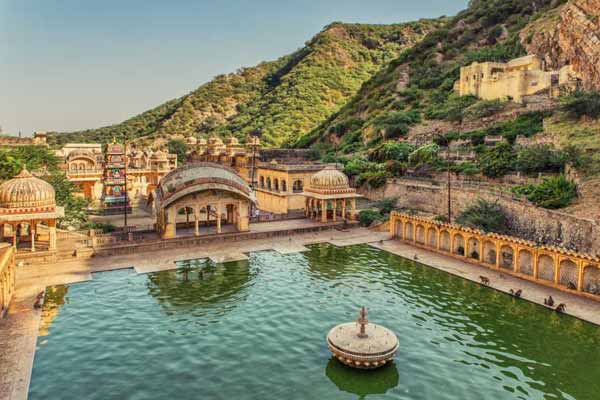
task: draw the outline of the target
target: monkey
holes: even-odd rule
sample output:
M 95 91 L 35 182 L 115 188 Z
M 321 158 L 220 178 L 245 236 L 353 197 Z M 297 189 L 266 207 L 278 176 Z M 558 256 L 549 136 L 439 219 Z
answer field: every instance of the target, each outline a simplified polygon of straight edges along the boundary
M 519 290 L 515 291 L 512 289 L 510 289 L 510 294 L 517 298 L 520 298 L 522 293 L 522 289 L 517 289 Z
M 556 312 L 560 313 L 564 313 L 564 312 L 566 308 L 566 304 L 565 303 L 561 303 L 555 308 Z
M 554 305 L 554 301 L 552 297 L 553 296 L 549 296 L 549 297 L 544 299 L 544 304 L 550 307 L 553 307 Z
M 479 276 L 480 280 L 483 285 L 489 285 L 490 283 L 490 282 L 489 278 L 488 278 L 484 276 Z

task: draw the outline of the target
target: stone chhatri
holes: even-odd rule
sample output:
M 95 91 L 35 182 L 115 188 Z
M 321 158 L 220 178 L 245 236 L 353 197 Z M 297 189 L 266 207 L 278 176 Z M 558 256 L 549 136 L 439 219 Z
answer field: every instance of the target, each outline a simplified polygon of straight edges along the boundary
M 0 185 L 0 208 L 13 209 L 54 209 L 55 203 L 55 190 L 50 184 L 34 176 L 24 168 L 18 175 Z
M 344 364 L 354 368 L 365 369 L 372 369 L 380 367 L 393 359 L 399 346 L 398 340 L 395 334 L 390 330 L 382 326 L 368 322 L 366 308 L 361 308 L 359 317 L 355 323 L 345 323 L 337 326 L 331 329 L 327 336 L 328 348 L 337 359 Z

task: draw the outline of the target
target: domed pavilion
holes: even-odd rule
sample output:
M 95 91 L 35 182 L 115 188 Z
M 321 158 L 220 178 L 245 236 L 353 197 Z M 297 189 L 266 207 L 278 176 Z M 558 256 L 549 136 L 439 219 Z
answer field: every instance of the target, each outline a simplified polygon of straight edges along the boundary
M 24 168 L 18 175 L 0 185 L 0 234 L 3 241 L 9 226 L 12 244 L 19 250 L 30 249 L 33 253 L 37 246 L 50 251 L 56 251 L 56 219 L 64 216 L 64 207 L 56 207 L 55 190 L 50 184 L 34 176 Z
M 233 169 L 216 163 L 202 162 L 204 163 L 191 163 L 172 171 L 161 180 L 155 192 L 155 204 L 157 215 L 156 227 L 159 234 L 163 239 L 177 238 L 177 229 L 186 227 L 191 224 L 189 216 L 193 217 L 194 227 L 193 234 L 198 237 L 201 233 L 201 224 L 206 233 L 223 233 L 222 226 L 227 225 L 227 232 L 234 231 L 241 232 L 249 230 L 249 215 L 250 205 L 256 201 L 254 193 L 245 180 Z M 182 221 L 177 220 L 182 214 L 186 218 Z
M 336 222 L 339 216 L 342 219 L 354 219 L 356 212 L 356 198 L 361 197 L 356 191 L 356 189 L 350 187 L 348 177 L 334 166 L 328 166 L 311 177 L 309 184 L 305 189 L 303 194 L 306 198 L 305 210 L 306 216 L 315 219 L 321 219 L 321 222 L 326 223 L 330 220 Z

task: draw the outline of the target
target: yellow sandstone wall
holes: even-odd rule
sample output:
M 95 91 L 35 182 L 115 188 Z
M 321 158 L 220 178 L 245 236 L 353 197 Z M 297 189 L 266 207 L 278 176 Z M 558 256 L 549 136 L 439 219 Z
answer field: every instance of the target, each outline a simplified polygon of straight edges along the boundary
M 600 301 L 600 258 L 587 254 L 583 254 L 556 247 L 540 246 L 534 243 L 513 237 L 484 232 L 453 224 L 447 224 L 423 218 L 392 212 L 390 219 L 390 233 L 396 238 L 420 247 L 451 256 L 487 268 L 504 272 L 545 285 L 594 299 Z
M 6 314 L 10 303 L 14 296 L 16 283 L 15 278 L 16 272 L 14 254 L 14 248 L 7 243 L 1 243 L 0 246 L 0 319 Z

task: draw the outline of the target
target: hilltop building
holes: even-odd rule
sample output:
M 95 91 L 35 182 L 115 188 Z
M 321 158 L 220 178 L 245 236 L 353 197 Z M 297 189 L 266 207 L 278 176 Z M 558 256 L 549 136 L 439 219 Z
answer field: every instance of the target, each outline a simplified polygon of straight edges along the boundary
M 48 146 L 47 141 L 47 133 L 40 131 L 35 131 L 33 137 L 21 137 L 0 135 L 0 148 L 10 148 L 24 146 L 39 145 Z
M 473 95 L 486 100 L 503 99 L 507 98 L 518 103 L 523 103 L 525 97 L 538 94 L 546 93 L 551 97 L 558 96 L 561 87 L 572 89 L 577 86 L 578 80 L 570 65 L 565 66 L 555 71 L 546 71 L 543 63 L 536 55 L 530 55 L 515 59 L 506 63 L 490 62 L 479 63 L 475 62 L 468 66 L 460 68 L 460 78 L 455 84 L 454 90 L 461 96 Z

